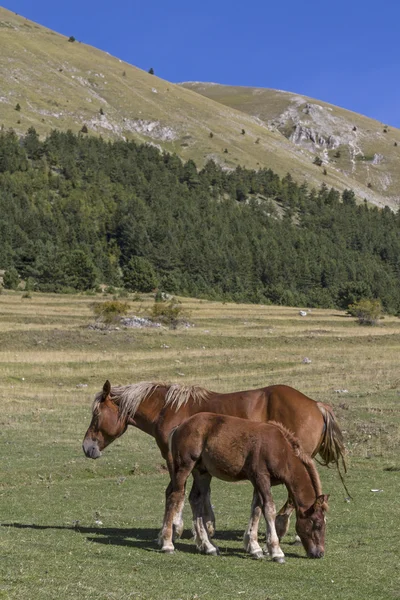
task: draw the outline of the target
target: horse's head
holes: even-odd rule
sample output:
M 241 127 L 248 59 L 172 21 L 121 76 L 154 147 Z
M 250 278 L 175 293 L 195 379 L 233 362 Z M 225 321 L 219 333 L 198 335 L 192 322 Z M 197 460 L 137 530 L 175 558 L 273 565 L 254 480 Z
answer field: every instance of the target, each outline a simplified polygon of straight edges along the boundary
M 296 531 L 300 538 L 309 558 L 322 558 L 324 555 L 326 521 L 325 514 L 328 508 L 327 501 L 330 495 L 322 495 L 317 497 L 313 505 L 306 510 L 299 509 L 297 512 L 296 527 Z
M 101 456 L 101 451 L 125 432 L 129 424 L 136 424 L 130 417 L 121 418 L 118 407 L 111 398 L 111 386 L 109 381 L 107 380 L 104 385 L 99 401 L 95 403 L 91 422 L 83 441 L 83 450 L 86 456 L 94 459 Z

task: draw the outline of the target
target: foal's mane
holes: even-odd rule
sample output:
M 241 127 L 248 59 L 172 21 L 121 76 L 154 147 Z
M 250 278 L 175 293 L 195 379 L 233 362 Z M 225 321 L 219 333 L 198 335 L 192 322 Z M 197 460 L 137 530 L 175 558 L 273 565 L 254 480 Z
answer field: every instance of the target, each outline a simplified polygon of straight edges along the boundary
M 208 390 L 199 386 L 187 386 L 175 383 L 151 382 L 140 382 L 138 383 L 111 387 L 110 398 L 119 408 L 120 417 L 125 418 L 128 416 L 133 417 L 141 404 L 155 392 L 160 388 L 167 388 L 163 398 L 164 402 L 164 406 L 170 406 L 174 408 L 176 412 L 182 407 L 188 404 L 197 404 L 203 400 L 206 400 L 212 394 Z M 93 413 L 96 413 L 103 398 L 103 393 L 101 390 L 95 397 L 92 408 Z
M 292 432 L 280 423 L 275 421 L 270 421 L 267 423 L 274 425 L 281 431 L 284 437 L 291 447 L 295 455 L 301 460 L 308 472 L 317 497 L 322 494 L 322 488 L 318 472 L 312 459 L 304 451 L 301 446 L 299 441 Z

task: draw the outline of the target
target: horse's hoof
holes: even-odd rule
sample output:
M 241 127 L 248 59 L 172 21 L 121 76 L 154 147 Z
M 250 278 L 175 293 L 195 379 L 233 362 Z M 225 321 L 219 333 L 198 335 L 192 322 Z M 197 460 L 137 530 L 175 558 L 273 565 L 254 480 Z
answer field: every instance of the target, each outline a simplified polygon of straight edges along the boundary
M 251 554 L 251 557 L 258 560 L 264 558 L 264 555 L 262 551 L 261 550 L 256 552 L 255 552 Z
M 283 557 L 275 557 L 274 556 L 273 561 L 278 563 L 280 564 L 284 564 L 285 562 L 285 558 Z
M 162 548 L 161 551 L 165 554 L 174 554 L 174 548 Z
M 302 543 L 300 537 L 296 535 L 296 536 L 293 542 L 293 545 L 302 545 Z
M 208 555 L 213 556 L 217 556 L 221 553 L 220 552 L 218 548 L 215 548 L 207 552 Z

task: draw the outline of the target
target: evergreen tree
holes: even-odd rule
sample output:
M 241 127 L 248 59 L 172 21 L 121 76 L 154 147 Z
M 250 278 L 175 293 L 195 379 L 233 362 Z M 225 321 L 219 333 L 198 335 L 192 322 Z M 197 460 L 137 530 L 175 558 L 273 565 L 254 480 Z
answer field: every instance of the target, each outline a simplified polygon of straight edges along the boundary
M 125 267 L 123 273 L 124 286 L 130 291 L 145 292 L 143 293 L 151 292 L 157 285 L 157 279 L 156 274 L 152 265 L 147 259 L 139 256 L 134 256 L 129 261 Z

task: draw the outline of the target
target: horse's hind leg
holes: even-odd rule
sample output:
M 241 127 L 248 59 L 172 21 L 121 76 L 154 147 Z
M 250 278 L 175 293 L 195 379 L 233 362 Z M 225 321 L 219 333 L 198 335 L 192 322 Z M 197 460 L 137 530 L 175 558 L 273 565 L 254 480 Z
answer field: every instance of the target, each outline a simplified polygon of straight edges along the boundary
M 204 498 L 203 507 L 203 517 L 206 529 L 209 537 L 213 537 L 215 532 L 215 517 L 212 506 L 211 501 L 211 491 L 209 486 L 207 491 L 203 497 Z
M 167 487 L 166 494 L 166 505 L 163 526 L 159 536 L 159 543 L 163 552 L 170 553 L 174 552 L 173 537 L 173 525 L 176 515 L 181 514 L 183 507 L 185 492 L 186 481 L 189 475 L 190 471 L 185 470 L 181 471 L 178 471 L 174 477 L 174 481 Z
M 211 543 L 208 536 L 205 520 L 204 509 L 205 497 L 209 492 L 211 477 L 208 472 L 201 472 L 196 469 L 193 472 L 194 484 L 190 493 L 189 498 L 193 515 L 193 527 L 196 546 L 201 553 L 212 555 L 220 554 L 218 548 Z
M 253 498 L 252 502 L 250 519 L 248 527 L 244 535 L 243 541 L 245 550 L 250 553 L 251 556 L 258 559 L 263 558 L 263 552 L 258 542 L 258 528 L 262 510 L 261 509 L 261 502 L 258 493 L 254 490 Z
M 184 505 L 184 499 L 183 499 L 176 511 L 173 517 L 173 540 L 179 539 L 183 533 L 184 525 L 182 516 Z M 165 498 L 166 506 L 170 496 L 172 492 L 172 482 L 170 481 L 166 489 L 165 494 Z M 163 538 L 162 537 L 162 529 L 159 534 L 159 539 Z
M 266 542 L 268 552 L 274 562 L 285 563 L 284 554 L 279 545 L 279 539 L 276 530 L 275 525 L 276 511 L 274 502 L 271 493 L 270 478 L 268 474 L 264 474 L 258 473 L 255 481 L 253 484 L 260 497 L 262 505 L 262 509 L 266 522 L 267 527 Z

